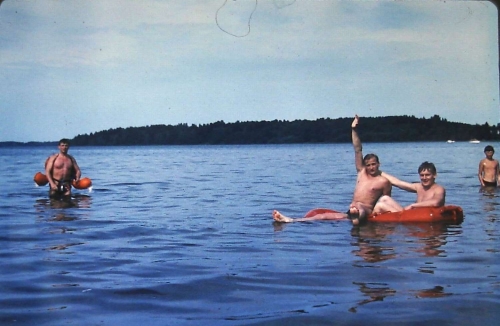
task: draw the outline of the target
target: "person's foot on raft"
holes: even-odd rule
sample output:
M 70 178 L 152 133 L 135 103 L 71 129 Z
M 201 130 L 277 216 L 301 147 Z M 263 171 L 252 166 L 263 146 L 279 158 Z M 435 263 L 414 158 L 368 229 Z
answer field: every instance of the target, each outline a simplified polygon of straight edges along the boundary
M 280 213 L 279 211 L 275 210 L 274 209 L 272 216 L 273 214 L 273 219 L 278 222 L 285 223 L 293 222 L 293 219 L 285 216 Z
M 359 212 L 358 208 L 354 206 L 350 206 L 349 211 L 349 217 L 353 225 L 359 225 Z

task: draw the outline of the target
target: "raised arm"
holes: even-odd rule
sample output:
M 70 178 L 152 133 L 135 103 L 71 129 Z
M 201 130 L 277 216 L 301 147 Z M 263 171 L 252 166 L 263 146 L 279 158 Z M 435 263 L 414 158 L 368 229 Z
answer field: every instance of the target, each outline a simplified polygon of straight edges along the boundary
M 415 193 L 417 192 L 416 185 L 417 184 L 410 183 L 400 180 L 397 178 L 385 172 L 381 172 L 381 176 L 386 178 L 392 185 L 404 190 L 407 191 Z
M 358 115 L 355 115 L 355 117 L 353 121 L 351 126 L 352 134 L 352 141 L 354 149 L 355 155 L 355 164 L 357 172 L 361 171 L 364 167 L 362 149 L 362 145 L 356 129 L 357 129 L 359 123 L 359 119 Z

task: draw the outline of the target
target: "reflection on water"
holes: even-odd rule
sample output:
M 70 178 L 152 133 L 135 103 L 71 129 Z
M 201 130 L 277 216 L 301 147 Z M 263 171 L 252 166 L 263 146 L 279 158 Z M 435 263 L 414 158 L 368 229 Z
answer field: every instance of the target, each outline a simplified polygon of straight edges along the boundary
M 489 212 L 493 213 L 500 204 L 500 199 L 499 201 L 500 195 L 499 196 L 500 190 L 500 188 L 496 187 L 480 187 L 479 192 L 482 196 L 481 200 L 483 204 L 483 209 L 485 212 Z M 493 222 L 496 218 L 496 215 L 492 214 L 493 215 L 489 215 L 489 219 L 492 219 Z
M 35 208 L 38 210 L 54 209 L 75 208 L 91 208 L 92 197 L 88 195 L 76 194 L 69 198 L 57 198 L 59 199 L 51 198 L 44 198 L 36 200 Z
M 455 225 L 439 223 L 409 223 L 405 224 L 387 223 L 369 223 L 361 227 L 352 227 L 351 232 L 352 240 L 351 245 L 359 247 L 351 253 L 370 265 L 362 265 L 357 261 L 353 261 L 353 266 L 363 268 L 378 268 L 373 273 L 381 275 L 380 269 L 389 261 L 408 258 L 410 251 L 422 257 L 434 258 L 421 265 L 414 265 L 415 271 L 424 275 L 428 274 L 433 275 L 438 269 L 435 258 L 443 258 L 447 256 L 446 248 L 449 244 L 448 237 L 456 238 L 460 237 L 463 231 L 461 225 Z M 353 282 L 365 298 L 349 309 L 350 312 L 357 312 L 360 307 L 369 303 L 382 301 L 389 296 L 396 296 L 397 292 L 403 294 L 414 293 L 415 298 L 441 298 L 453 295 L 440 286 L 418 290 L 403 290 L 395 288 L 390 282 Z M 399 268 L 409 268 L 404 265 Z
M 383 301 L 386 297 L 390 296 L 394 296 L 396 294 L 396 290 L 390 288 L 388 284 L 382 283 L 363 283 L 355 282 L 352 284 L 359 286 L 359 290 L 364 296 L 369 298 L 363 300 L 353 307 L 348 310 L 351 312 L 357 312 L 358 307 L 373 302 L 379 301 Z
M 451 293 L 447 293 L 444 291 L 444 287 L 440 286 L 435 286 L 434 288 L 421 290 L 416 292 L 415 296 L 419 298 L 440 298 L 453 295 Z
M 52 246 L 47 250 L 65 250 L 73 246 L 80 245 L 85 244 L 83 243 L 69 243 L 67 244 L 61 244 Z
M 485 187 L 479 187 L 479 192 L 483 194 L 485 196 L 490 197 L 488 198 L 498 197 L 499 189 L 499 187 L 487 186 L 483 186 Z
M 88 216 L 82 209 L 89 209 L 92 205 L 92 197 L 87 195 L 75 194 L 70 198 L 59 199 L 49 198 L 41 198 L 36 200 L 34 206 L 35 210 L 38 214 L 38 218 L 40 221 L 55 222 L 68 222 L 63 224 L 57 223 L 46 232 L 53 234 L 57 233 L 62 234 L 75 232 L 76 228 L 71 226 L 69 223 L 80 219 L 84 216 Z M 49 250 L 64 250 L 75 244 L 62 244 L 50 246 Z
M 396 258 L 398 255 L 394 247 L 391 243 L 396 243 L 416 244 L 408 249 L 430 257 L 439 255 L 444 256 L 446 252 L 442 247 L 447 243 L 447 236 L 457 236 L 461 234 L 462 230 L 460 226 L 443 224 L 444 223 L 407 223 L 403 224 L 383 223 L 369 223 L 365 226 L 352 228 L 351 233 L 353 240 L 352 244 L 360 248 L 353 251 L 353 254 L 362 258 L 367 262 L 380 262 Z M 396 235 L 394 239 L 390 239 L 392 235 Z
M 422 245 L 413 250 L 417 252 L 423 253 L 426 257 L 440 256 L 444 257 L 446 255 L 446 251 L 442 247 L 447 244 L 447 237 L 451 236 L 455 237 L 460 235 L 462 232 L 461 226 L 437 223 L 428 224 L 424 223 L 416 224 L 405 225 L 406 229 L 405 234 L 417 238 L 417 244 Z
M 353 254 L 362 258 L 368 262 L 379 262 L 395 258 L 396 256 L 393 247 L 386 246 L 384 241 L 389 235 L 393 233 L 395 226 L 391 224 L 369 223 L 367 225 L 360 227 L 353 227 L 351 231 L 351 235 L 353 238 L 352 245 L 360 247 L 359 249 L 353 251 Z

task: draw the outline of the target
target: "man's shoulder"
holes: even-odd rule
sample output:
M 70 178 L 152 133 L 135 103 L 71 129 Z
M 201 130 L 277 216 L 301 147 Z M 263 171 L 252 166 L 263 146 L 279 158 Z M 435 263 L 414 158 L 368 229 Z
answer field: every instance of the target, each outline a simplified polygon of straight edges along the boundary
M 386 185 L 391 185 L 391 182 L 385 177 L 380 174 L 374 178 L 373 179 L 374 181 L 379 183 L 385 186 Z
M 382 175 L 382 171 L 379 171 L 378 176 L 377 174 L 377 178 L 383 179 L 389 181 L 386 177 Z
M 55 153 L 53 154 L 52 154 L 48 156 L 46 161 L 57 158 L 59 155 L 59 153 Z
M 382 179 L 382 182 L 386 183 L 390 183 L 390 181 L 385 177 L 381 175 L 379 175 L 378 177 L 381 181 Z
M 76 162 L 76 160 L 72 155 L 68 154 L 66 155 L 74 162 Z
M 441 185 L 437 183 L 434 183 L 434 184 L 431 189 L 433 189 L 436 193 L 436 191 L 440 191 L 444 192 L 445 190 L 444 186 Z
M 58 157 L 59 153 L 55 153 L 50 155 L 49 155 L 45 161 L 45 166 L 46 168 L 49 163 L 53 163 L 57 157 Z

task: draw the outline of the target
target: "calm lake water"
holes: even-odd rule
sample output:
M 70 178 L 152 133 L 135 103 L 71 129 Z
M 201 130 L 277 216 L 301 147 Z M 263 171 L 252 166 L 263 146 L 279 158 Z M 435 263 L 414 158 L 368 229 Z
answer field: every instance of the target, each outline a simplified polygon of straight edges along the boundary
M 35 172 L 42 171 L 46 156 L 57 151 L 57 147 L 0 149 L 0 216 L 0 325 L 395 325 L 497 325 L 500 315 L 500 191 L 483 192 L 478 185 L 477 170 L 486 144 L 444 143 L 364 144 L 364 153 L 379 153 L 383 170 L 408 181 L 418 181 L 417 168 L 422 161 L 433 161 L 438 169 L 438 182 L 447 188 L 447 203 L 463 206 L 466 220 L 460 225 L 422 224 L 418 225 L 372 224 L 356 228 L 346 221 L 274 224 L 271 215 L 273 208 L 297 218 L 316 206 L 345 210 L 350 202 L 355 180 L 354 156 L 351 144 L 242 146 L 77 147 L 69 149 L 80 165 L 83 175 L 93 179 L 93 190 L 75 190 L 70 208 L 47 199 L 48 187 L 35 187 L 32 179 Z M 415 195 L 395 188 L 392 196 L 407 205 L 415 200 Z M 492 143 L 500 151 L 500 144 Z

